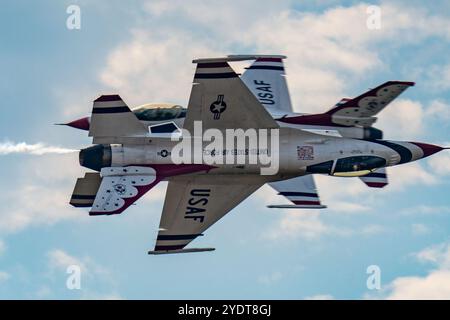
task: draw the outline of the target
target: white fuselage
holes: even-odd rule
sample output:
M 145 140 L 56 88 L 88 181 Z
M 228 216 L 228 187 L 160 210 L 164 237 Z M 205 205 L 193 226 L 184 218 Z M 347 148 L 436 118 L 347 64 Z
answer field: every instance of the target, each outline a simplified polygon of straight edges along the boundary
M 403 142 L 386 142 L 361 140 L 320 135 L 281 127 L 279 137 L 279 147 L 270 156 L 277 157 L 278 165 L 277 175 L 303 175 L 309 173 L 323 173 L 334 174 L 338 160 L 348 158 L 356 164 L 348 171 L 359 171 L 363 169 L 357 164 L 375 160 L 375 167 L 382 167 L 391 166 L 401 163 L 413 161 L 423 157 L 423 150 L 413 143 Z M 174 148 L 178 143 L 169 139 L 157 139 L 150 144 L 145 145 L 139 144 L 111 145 L 111 166 L 118 166 L 122 167 L 132 165 L 142 166 L 160 164 L 174 164 L 172 156 Z M 261 167 L 268 166 L 258 161 L 252 164 L 248 162 L 242 163 L 208 163 L 204 160 L 196 161 L 192 159 L 182 164 L 202 164 L 210 165 L 214 169 L 208 173 L 213 174 L 231 174 L 235 173 L 256 174 L 260 172 Z M 331 170 L 327 172 L 315 172 L 307 169 L 321 163 L 332 161 Z M 212 149 L 207 142 L 203 142 L 201 154 L 210 154 Z M 244 151 L 249 146 L 243 146 Z M 375 169 L 371 166 L 369 170 Z M 225 152 L 229 152 L 224 148 Z

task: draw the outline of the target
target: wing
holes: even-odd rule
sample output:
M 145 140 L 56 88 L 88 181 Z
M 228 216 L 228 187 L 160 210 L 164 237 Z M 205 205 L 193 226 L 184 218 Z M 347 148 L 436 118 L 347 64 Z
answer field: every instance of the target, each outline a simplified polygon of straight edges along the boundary
M 369 187 L 376 188 L 382 188 L 388 185 L 388 181 L 386 168 L 380 168 L 375 171 L 368 174 L 359 178 Z
M 206 59 L 204 60 L 194 60 L 197 64 L 195 75 L 187 112 L 184 128 L 193 133 L 194 121 L 201 121 L 204 130 L 212 128 L 221 130 L 239 128 L 245 129 L 252 128 L 279 128 L 276 122 L 270 115 L 233 70 L 225 60 L 221 59 Z
M 180 250 L 220 219 L 267 181 L 260 177 L 236 177 L 231 175 L 217 176 L 213 178 L 207 175 L 198 175 L 196 176 L 181 176 L 172 178 L 169 182 L 162 215 L 160 223 L 160 227 L 154 251 L 150 251 L 151 254 L 160 253 L 180 252 Z
M 267 207 L 274 208 L 294 208 L 315 209 L 319 209 L 326 208 L 326 206 L 322 205 L 318 194 L 314 180 L 313 175 L 308 175 L 275 182 L 270 182 L 269 185 L 280 193 L 277 194 L 284 196 L 291 201 L 295 205 L 270 205 Z
M 263 106 L 269 109 L 276 109 L 288 112 L 289 113 L 293 111 L 286 79 L 284 66 L 283 63 L 283 58 L 279 57 L 263 57 L 257 58 L 253 64 L 249 67 L 246 70 L 241 77 L 242 80 Z
M 101 173 L 101 182 L 92 205 L 89 215 L 108 215 L 121 213 L 153 187 L 160 181 L 160 177 L 156 175 L 156 171 L 152 168 L 146 167 L 131 166 L 127 167 L 110 167 L 102 168 Z
M 343 99 L 333 108 L 325 113 L 331 117 L 331 121 L 336 124 L 348 126 L 352 126 L 357 125 L 367 127 L 371 126 L 376 120 L 374 116 L 384 108 L 404 91 L 409 87 L 414 85 L 414 82 L 396 81 L 389 81 L 353 99 Z

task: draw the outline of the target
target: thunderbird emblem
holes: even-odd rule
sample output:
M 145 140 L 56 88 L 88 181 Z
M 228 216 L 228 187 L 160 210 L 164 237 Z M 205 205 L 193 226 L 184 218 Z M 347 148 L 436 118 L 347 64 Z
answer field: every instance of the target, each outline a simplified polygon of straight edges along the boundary
M 117 184 L 113 186 L 114 189 L 117 194 L 121 195 L 125 194 L 126 190 L 126 186 L 122 184 Z

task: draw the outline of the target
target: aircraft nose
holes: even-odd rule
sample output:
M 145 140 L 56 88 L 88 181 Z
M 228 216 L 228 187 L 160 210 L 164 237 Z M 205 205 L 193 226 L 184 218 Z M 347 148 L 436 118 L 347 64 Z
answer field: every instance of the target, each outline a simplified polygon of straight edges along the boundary
M 414 142 L 412 142 L 413 144 L 417 146 L 422 150 L 423 154 L 422 158 L 424 158 L 434 154 L 443 150 L 444 148 L 436 145 L 424 143 Z
M 66 123 L 66 125 L 74 128 L 88 131 L 90 126 L 89 117 L 86 117 L 82 118 Z

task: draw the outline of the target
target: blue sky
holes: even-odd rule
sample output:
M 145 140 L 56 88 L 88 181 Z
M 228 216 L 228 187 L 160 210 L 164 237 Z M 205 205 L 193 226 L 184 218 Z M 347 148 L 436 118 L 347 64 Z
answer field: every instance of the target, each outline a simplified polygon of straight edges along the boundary
M 283 202 L 266 186 L 239 206 L 197 240 L 194 246 L 218 248 L 214 253 L 161 256 L 149 256 L 145 253 L 154 246 L 166 185 L 162 184 L 121 215 L 108 217 L 88 217 L 86 210 L 70 208 L 68 202 L 75 180 L 83 174 L 75 153 L 38 155 L 0 152 L 1 175 L 0 214 L 0 298 L 125 299 L 213 299 L 217 298 L 266 299 L 332 298 L 336 299 L 450 297 L 450 202 L 449 198 L 450 156 L 442 152 L 432 158 L 390 169 L 390 185 L 382 190 L 371 190 L 356 179 L 318 177 L 319 192 L 329 209 L 321 211 L 288 211 L 267 209 L 265 205 Z M 376 126 L 385 130 L 385 138 L 450 144 L 450 8 L 447 2 L 376 1 L 370 2 L 321 0 L 316 3 L 284 1 L 274 2 L 248 1 L 225 2 L 95 1 L 10 1 L 2 4 L 0 27 L 2 46 L 0 53 L 0 86 L 3 97 L 0 121 L 0 144 L 22 142 L 75 149 L 90 145 L 86 133 L 52 125 L 87 115 L 95 98 L 100 94 L 119 93 L 130 106 L 159 101 L 187 104 L 193 73 L 192 58 L 216 55 L 247 53 L 286 54 L 287 77 L 295 109 L 300 112 L 323 112 L 344 96 L 354 96 L 387 80 L 409 80 L 417 83 L 381 113 Z M 68 290 L 65 285 L 67 264 L 82 265 L 82 290 Z M 81 7 L 81 30 L 68 30 L 66 9 L 72 3 Z M 381 268 L 381 290 L 368 291 L 366 268 L 374 264 Z M 369 30 L 366 26 L 368 5 L 379 5 L 381 9 L 381 30 Z

